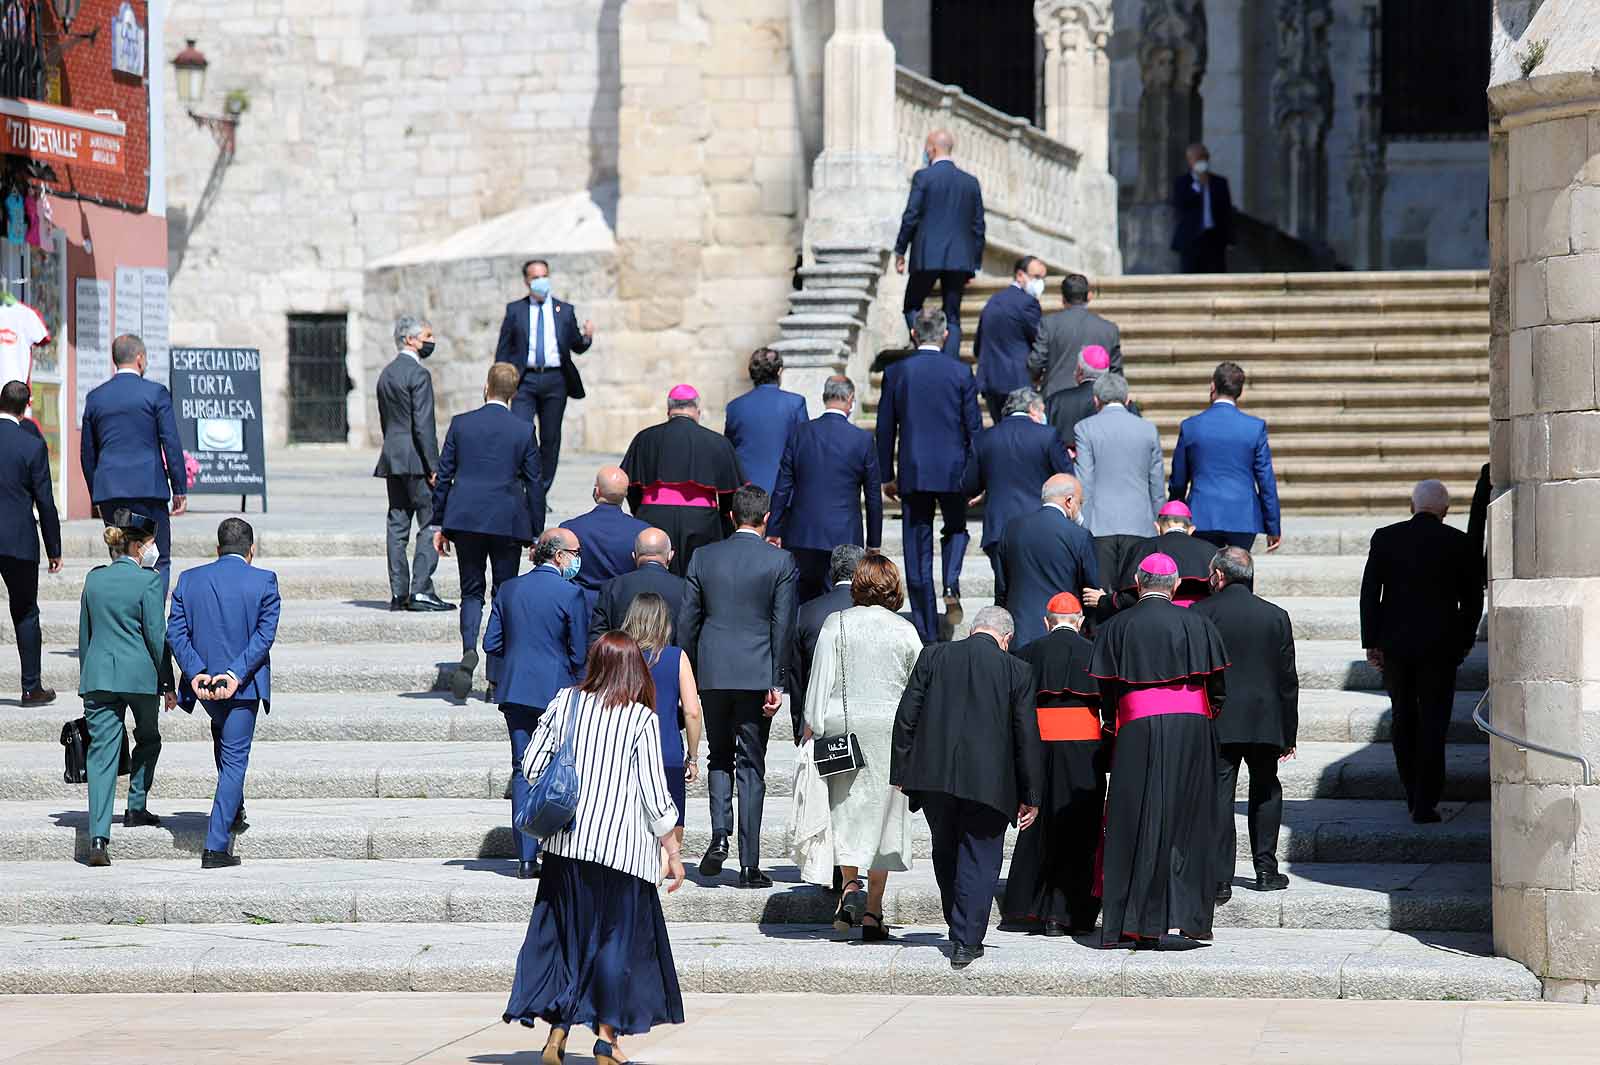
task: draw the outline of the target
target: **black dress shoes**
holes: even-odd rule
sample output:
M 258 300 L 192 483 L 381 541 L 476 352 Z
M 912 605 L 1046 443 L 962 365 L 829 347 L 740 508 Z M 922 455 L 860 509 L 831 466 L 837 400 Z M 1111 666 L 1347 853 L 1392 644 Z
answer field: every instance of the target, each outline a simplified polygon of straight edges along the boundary
M 111 864 L 107 849 L 110 841 L 104 837 L 96 837 L 92 839 L 87 859 L 87 865 L 93 867 L 105 867 Z
M 459 702 L 465 702 L 471 689 L 473 676 L 479 660 L 478 654 L 475 648 L 464 652 L 459 664 L 452 677 L 450 687 L 453 698 Z
M 55 689 L 40 687 L 21 693 L 21 705 L 25 707 L 47 705 L 54 702 L 56 695 Z
M 1043 928 L 1043 934 L 1047 937 L 1064 937 L 1069 934 L 1069 930 L 1066 925 L 1058 921 L 1051 919 L 1046 919 Z
M 740 888 L 754 889 L 769 888 L 773 886 L 772 879 L 755 866 L 740 869 L 737 885 Z
M 1426 824 L 1439 823 L 1442 819 L 1437 810 L 1433 808 L 1413 812 L 1412 817 L 1413 822 L 1417 824 Z
M 233 834 L 237 835 L 245 833 L 250 827 L 246 817 L 244 805 L 242 803 L 237 812 L 235 817 L 231 823 L 229 831 Z
M 699 864 L 698 870 L 702 876 L 710 877 L 719 875 L 725 862 L 729 855 L 729 841 L 727 836 L 719 835 L 714 835 L 708 848 Z
M 152 826 L 157 828 L 161 823 L 161 818 L 145 810 L 136 810 L 130 809 L 124 813 L 124 827 Z
M 1233 891 L 1232 880 L 1218 884 L 1215 896 L 1215 903 L 1222 904 L 1231 900 Z
M 202 869 L 228 868 L 238 866 L 242 863 L 240 858 L 225 851 L 216 851 L 207 849 L 203 850 L 201 864 Z
M 537 859 L 529 861 L 519 861 L 518 878 L 526 880 L 539 878 L 542 871 L 541 863 Z
M 1286 875 L 1279 873 L 1258 874 L 1255 886 L 1256 891 L 1275 891 L 1288 889 L 1289 879 Z
M 957 943 L 954 948 L 950 957 L 951 968 L 958 971 L 966 968 L 973 962 L 984 955 L 984 947 L 980 945 L 976 947 L 970 947 L 965 944 Z
M 408 597 L 393 597 L 390 602 L 389 609 L 392 612 L 406 611 L 409 606 Z
M 429 592 L 411 596 L 407 609 L 413 612 L 442 612 L 456 609 L 456 605 L 444 601 Z

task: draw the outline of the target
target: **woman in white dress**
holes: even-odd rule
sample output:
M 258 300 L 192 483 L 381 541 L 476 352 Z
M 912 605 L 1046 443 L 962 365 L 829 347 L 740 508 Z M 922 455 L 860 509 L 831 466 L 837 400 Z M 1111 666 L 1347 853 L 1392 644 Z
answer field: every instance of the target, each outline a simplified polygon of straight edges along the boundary
M 899 572 L 892 561 L 874 552 L 863 557 L 850 586 L 854 606 L 829 616 L 819 633 L 805 705 L 806 737 L 835 737 L 854 732 L 864 760 L 862 768 L 826 777 L 836 864 L 841 867 L 844 886 L 833 927 L 842 933 L 859 924 L 865 941 L 885 941 L 889 935 L 881 913 L 888 872 L 910 869 L 912 821 L 905 796 L 889 784 L 893 728 L 901 695 L 923 646 L 914 626 L 896 613 L 905 600 Z

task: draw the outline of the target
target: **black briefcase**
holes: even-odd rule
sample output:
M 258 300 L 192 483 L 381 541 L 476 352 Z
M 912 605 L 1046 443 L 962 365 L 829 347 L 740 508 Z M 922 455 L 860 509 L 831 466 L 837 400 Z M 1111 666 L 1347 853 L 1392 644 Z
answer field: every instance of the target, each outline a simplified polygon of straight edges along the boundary
M 87 764 L 87 752 L 89 744 L 89 736 L 86 718 L 81 717 L 65 724 L 61 732 L 60 741 L 64 749 L 64 782 L 71 784 L 84 784 L 88 781 Z M 127 776 L 131 769 L 131 758 L 126 730 L 124 730 L 120 750 L 118 776 Z

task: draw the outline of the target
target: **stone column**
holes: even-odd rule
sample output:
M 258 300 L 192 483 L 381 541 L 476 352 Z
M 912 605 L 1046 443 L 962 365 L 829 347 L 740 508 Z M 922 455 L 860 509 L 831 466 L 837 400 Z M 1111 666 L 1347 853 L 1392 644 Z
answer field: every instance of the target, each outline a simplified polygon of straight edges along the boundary
M 1044 49 L 1044 109 L 1046 133 L 1079 151 L 1082 167 L 1100 171 L 1108 167 L 1110 72 L 1108 49 L 1113 26 L 1111 0 L 1034 0 L 1035 21 Z
M 1177 270 L 1177 256 L 1169 250 L 1172 226 L 1168 183 L 1185 168 L 1184 151 L 1188 144 L 1202 139 L 1203 109 L 1199 88 L 1207 64 L 1206 20 L 1203 0 L 1144 0 L 1138 49 L 1142 86 L 1139 110 L 1139 168 L 1134 203 L 1129 207 L 1125 251 L 1126 269 L 1131 273 L 1163 273 Z
M 1493 474 L 1501 494 L 1490 508 L 1490 710 L 1494 724 L 1508 733 L 1585 757 L 1600 768 L 1600 533 L 1600 401 L 1596 387 L 1600 325 L 1600 42 L 1585 5 L 1546 4 L 1517 30 L 1497 11 L 1490 98 L 1491 394 Z M 1491 747 L 1494 936 L 1496 950 L 1525 964 L 1543 979 L 1546 998 L 1600 1003 L 1600 785 L 1584 785 L 1577 765 L 1493 740 Z M 1540 63 L 1529 47 L 1541 39 L 1560 44 Z
M 1327 164 L 1324 145 L 1332 115 L 1333 84 L 1328 57 L 1328 29 L 1332 21 L 1331 0 L 1280 0 L 1277 14 L 1278 59 L 1271 85 L 1273 122 L 1279 145 L 1278 174 L 1283 196 L 1278 214 L 1279 227 L 1318 249 L 1326 244 L 1327 194 Z

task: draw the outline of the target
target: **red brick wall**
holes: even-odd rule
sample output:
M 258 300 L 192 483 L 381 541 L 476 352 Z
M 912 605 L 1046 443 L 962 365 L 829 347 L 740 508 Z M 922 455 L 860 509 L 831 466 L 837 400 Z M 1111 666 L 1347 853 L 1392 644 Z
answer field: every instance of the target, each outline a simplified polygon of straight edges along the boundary
M 72 27 L 73 34 L 99 29 L 95 40 L 68 41 L 58 76 L 46 75 L 59 85 L 59 99 L 50 101 L 84 111 L 111 109 L 126 126 L 122 174 L 87 167 L 52 164 L 59 180 L 50 187 L 60 194 L 142 211 L 148 202 L 150 150 L 149 129 L 148 72 L 152 63 L 167 62 L 167 56 L 146 56 L 146 77 L 136 77 L 112 70 L 112 21 L 123 0 L 84 0 Z M 46 42 L 52 40 L 59 29 L 50 4 L 37 0 L 37 10 Z M 131 0 L 133 8 L 148 37 L 149 17 L 147 0 Z

